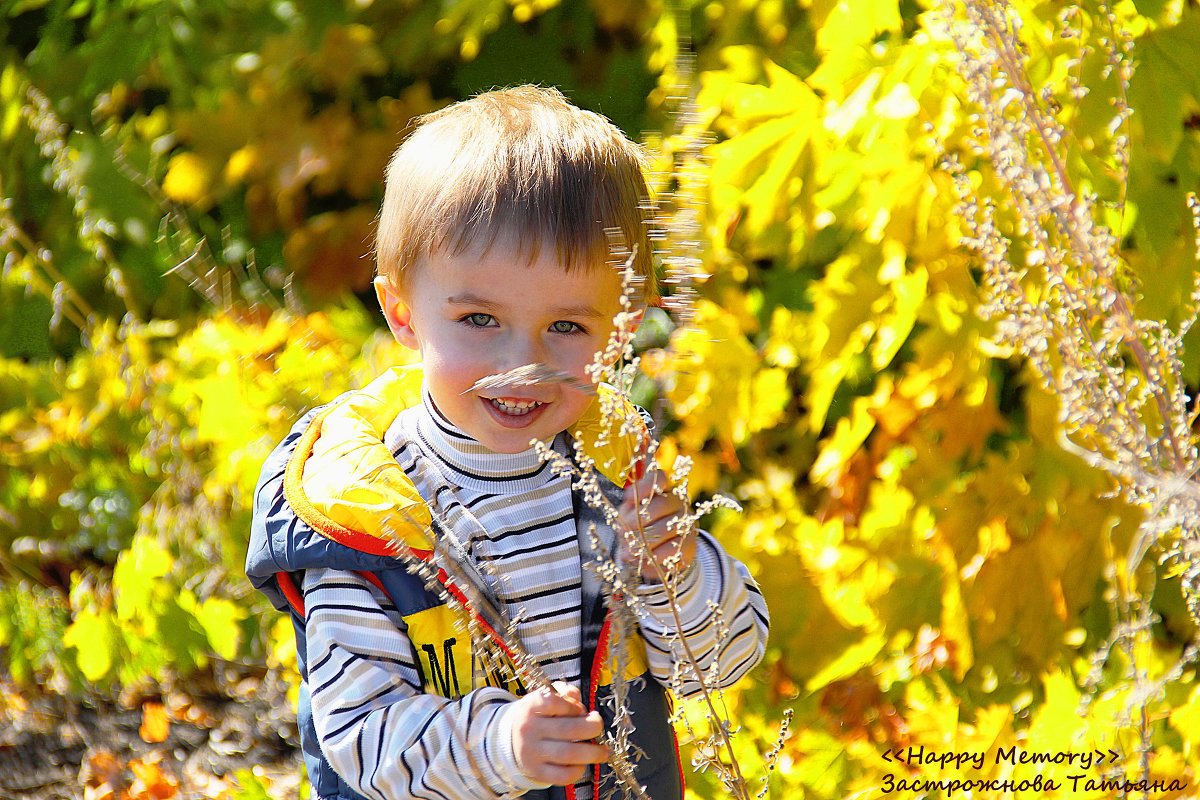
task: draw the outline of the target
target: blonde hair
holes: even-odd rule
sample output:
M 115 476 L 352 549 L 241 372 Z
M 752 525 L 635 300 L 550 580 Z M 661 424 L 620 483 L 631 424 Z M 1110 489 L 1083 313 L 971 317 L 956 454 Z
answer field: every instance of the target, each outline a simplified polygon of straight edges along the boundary
M 531 261 L 537 258 L 541 247 L 551 245 L 565 270 L 590 269 L 614 260 L 621 262 L 636 247 L 633 267 L 641 285 L 635 295 L 648 302 L 657 296 L 647 228 L 651 215 L 641 149 L 603 116 L 572 106 L 558 90 L 528 85 L 484 93 L 422 117 L 416 129 L 394 153 L 388 167 L 385 191 L 376 240 L 377 271 L 397 288 L 405 285 L 405 276 L 423 259 L 442 252 L 457 255 L 473 245 L 489 248 L 499 239 L 510 237 Z

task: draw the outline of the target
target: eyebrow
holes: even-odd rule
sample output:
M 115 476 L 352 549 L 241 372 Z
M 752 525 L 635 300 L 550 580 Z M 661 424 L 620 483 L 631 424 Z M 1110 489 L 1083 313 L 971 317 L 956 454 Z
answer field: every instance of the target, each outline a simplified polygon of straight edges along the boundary
M 603 316 L 601 312 L 592 305 L 584 303 L 575 305 L 556 307 L 550 310 L 554 316 L 574 317 L 597 318 Z M 484 297 L 468 292 L 448 296 L 447 303 L 451 305 L 467 305 L 481 307 L 493 310 L 499 308 L 498 304 Z

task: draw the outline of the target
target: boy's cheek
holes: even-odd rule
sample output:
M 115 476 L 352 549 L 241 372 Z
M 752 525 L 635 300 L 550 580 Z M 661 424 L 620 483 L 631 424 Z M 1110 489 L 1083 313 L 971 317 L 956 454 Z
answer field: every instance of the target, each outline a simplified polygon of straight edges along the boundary
M 465 390 L 472 386 L 481 378 L 486 376 L 488 371 L 485 364 L 476 362 L 465 362 L 460 360 L 441 358 L 430 358 L 426 357 L 423 361 L 427 378 L 432 380 L 457 393 Z

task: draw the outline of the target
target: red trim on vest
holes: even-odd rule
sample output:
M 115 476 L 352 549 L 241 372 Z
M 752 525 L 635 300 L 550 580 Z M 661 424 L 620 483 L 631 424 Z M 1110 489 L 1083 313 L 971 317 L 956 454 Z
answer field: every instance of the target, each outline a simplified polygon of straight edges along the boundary
M 598 637 L 590 681 L 588 704 L 588 711 L 595 710 L 599 679 L 602 666 L 607 659 L 611 629 L 612 613 L 611 608 L 604 620 Z M 677 736 L 672 725 L 672 741 L 676 758 L 676 764 L 679 774 L 681 791 L 686 795 L 686 780 Z M 593 768 L 593 798 L 600 798 L 601 765 L 597 764 Z M 667 697 L 669 709 L 673 711 L 673 704 L 669 693 Z M 619 595 L 614 597 L 614 602 L 619 602 Z
M 671 727 L 673 744 L 677 762 L 677 766 L 679 773 L 681 790 L 686 796 L 686 786 L 685 773 L 681 756 L 678 738 L 673 725 Z M 674 697 L 669 691 L 665 693 L 669 716 L 673 716 L 675 709 L 675 702 Z
M 607 658 L 611 629 L 612 613 L 611 608 L 606 615 L 598 637 L 594 657 L 590 678 L 588 704 L 588 711 L 596 711 L 596 700 L 601 669 Z M 601 768 L 600 763 L 593 766 L 593 798 L 600 798 Z
M 679 773 L 681 792 L 681 797 L 686 795 L 686 780 L 677 736 L 672 725 L 672 739 L 677 762 L 677 766 Z
M 285 598 L 291 606 L 293 610 L 301 619 L 305 619 L 306 611 L 303 597 L 296 584 L 291 574 L 286 572 L 279 572 L 274 575 L 278 585 Z
M 293 610 L 302 619 L 306 619 L 306 609 L 302 593 L 298 588 L 291 574 L 287 572 L 278 572 L 275 576 L 279 588 Z M 356 574 L 363 578 L 377 588 L 386 596 L 394 602 L 394 600 L 379 578 L 373 573 L 366 571 L 357 571 Z

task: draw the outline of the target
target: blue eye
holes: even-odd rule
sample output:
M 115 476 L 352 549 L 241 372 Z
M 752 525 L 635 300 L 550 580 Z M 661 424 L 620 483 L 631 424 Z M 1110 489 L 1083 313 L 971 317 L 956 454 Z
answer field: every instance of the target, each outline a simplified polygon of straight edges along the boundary
M 553 323 L 549 328 L 556 333 L 564 334 L 585 333 L 584 329 L 576 323 L 573 322 L 560 320 Z
M 463 317 L 459 320 L 468 326 L 481 328 L 493 326 L 495 321 L 492 315 L 484 313 L 473 313 Z

